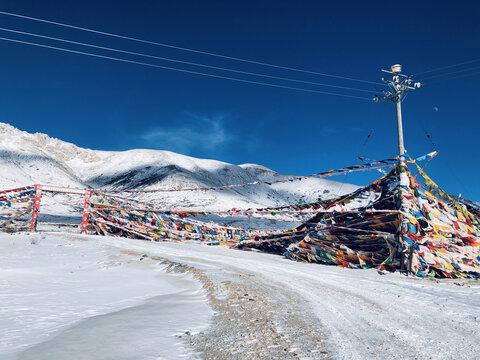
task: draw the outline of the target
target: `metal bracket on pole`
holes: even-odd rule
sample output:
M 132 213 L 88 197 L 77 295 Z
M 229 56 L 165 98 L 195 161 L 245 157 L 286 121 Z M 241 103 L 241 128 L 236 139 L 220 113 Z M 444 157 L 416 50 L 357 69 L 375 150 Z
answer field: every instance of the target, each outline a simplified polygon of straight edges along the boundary
M 390 71 L 385 70 L 381 70 L 392 75 L 391 79 L 382 78 L 383 82 L 388 85 L 391 91 L 383 91 L 384 97 L 380 99 L 377 95 L 374 99 L 375 102 L 386 101 L 392 102 L 396 104 L 397 118 L 398 146 L 400 163 L 404 163 L 405 161 L 404 156 L 405 152 L 403 132 L 403 124 L 402 119 L 401 104 L 407 95 L 408 91 L 418 89 L 423 85 L 419 82 L 414 83 L 410 75 L 401 74 L 402 68 L 400 64 L 391 66 Z

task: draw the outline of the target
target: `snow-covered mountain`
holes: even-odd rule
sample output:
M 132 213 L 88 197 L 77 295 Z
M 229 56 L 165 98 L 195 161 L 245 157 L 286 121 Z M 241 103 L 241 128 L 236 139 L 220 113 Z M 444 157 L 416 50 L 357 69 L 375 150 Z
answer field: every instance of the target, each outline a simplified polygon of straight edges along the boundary
M 235 165 L 214 160 L 199 159 L 166 151 L 139 149 L 119 152 L 84 149 L 41 133 L 30 134 L 5 123 L 0 123 L 0 190 L 35 184 L 66 186 L 84 188 L 123 189 L 121 190 L 197 187 L 210 187 L 246 183 L 257 181 L 272 181 L 288 178 L 292 176 L 277 173 L 263 166 L 251 164 Z M 329 198 L 354 191 L 358 186 L 324 179 L 310 179 L 270 185 L 257 185 L 218 191 L 175 192 L 169 193 L 150 193 L 142 195 L 141 199 L 151 201 L 167 208 L 188 208 L 217 209 L 276 206 L 313 201 L 322 198 Z

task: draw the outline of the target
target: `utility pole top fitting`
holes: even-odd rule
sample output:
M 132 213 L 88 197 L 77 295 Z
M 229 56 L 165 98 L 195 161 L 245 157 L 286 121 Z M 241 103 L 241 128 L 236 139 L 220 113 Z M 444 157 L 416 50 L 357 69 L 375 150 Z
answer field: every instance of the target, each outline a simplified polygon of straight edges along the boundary
M 401 73 L 402 69 L 402 66 L 400 64 L 396 64 L 396 65 L 391 66 L 390 71 L 393 73 L 397 74 Z

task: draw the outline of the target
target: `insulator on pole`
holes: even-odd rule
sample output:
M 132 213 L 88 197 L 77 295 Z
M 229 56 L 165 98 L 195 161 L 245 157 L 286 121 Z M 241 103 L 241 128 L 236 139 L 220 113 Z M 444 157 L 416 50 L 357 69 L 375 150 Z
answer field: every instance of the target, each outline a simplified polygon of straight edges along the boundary
M 405 97 L 410 90 L 414 90 L 419 88 L 423 85 L 419 82 L 414 83 L 411 87 L 412 82 L 411 75 L 406 75 L 402 74 L 402 67 L 400 64 L 396 64 L 390 67 L 390 70 L 381 70 L 384 72 L 391 74 L 392 78 L 386 78 L 382 77 L 382 81 L 389 87 L 390 91 L 384 91 L 385 96 L 380 99 L 377 95 L 374 99 L 375 102 L 386 101 L 390 101 L 396 105 L 397 121 L 398 145 L 400 162 L 404 162 L 405 149 L 404 145 L 403 128 L 401 105 Z

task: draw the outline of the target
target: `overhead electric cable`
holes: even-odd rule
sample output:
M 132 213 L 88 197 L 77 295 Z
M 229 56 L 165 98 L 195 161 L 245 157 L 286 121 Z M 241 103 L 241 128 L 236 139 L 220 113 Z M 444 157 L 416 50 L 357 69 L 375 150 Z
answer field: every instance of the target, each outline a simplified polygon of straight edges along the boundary
M 437 71 L 455 67 L 472 63 L 480 61 L 480 58 L 476 58 L 478 59 L 475 59 L 459 63 L 451 65 L 441 67 L 432 69 L 425 71 L 413 74 L 413 76 L 416 76 L 420 74 L 424 74 Z
M 448 75 L 461 73 L 473 70 L 477 70 L 480 69 L 480 66 L 476 66 L 476 67 L 464 69 L 456 71 L 445 73 L 440 74 L 432 76 L 425 78 L 422 79 L 423 81 L 439 77 L 449 76 Z
M 353 78 L 349 77 L 323 73 L 285 66 L 278 65 L 257 61 L 235 57 L 209 52 L 187 48 L 153 41 L 145 40 L 133 37 L 125 36 L 82 27 L 58 22 L 7 12 L 0 11 L 0 14 L 31 20 L 74 29 L 127 40 L 133 41 L 180 50 L 211 56 L 248 63 L 265 66 L 286 70 L 307 73 L 322 76 L 371 84 L 375 84 L 375 82 Z
M 281 85 L 260 82 L 212 74 L 171 67 L 148 63 L 118 58 L 96 54 L 57 47 L 35 43 L 13 39 L 0 37 L 1 40 L 25 44 L 40 47 L 62 51 L 72 53 L 101 58 L 122 62 L 129 63 L 163 69 L 199 75 L 222 79 L 254 84 L 300 91 L 323 94 L 336 96 L 366 100 L 372 101 L 372 99 L 364 97 L 322 91 L 309 89 L 299 88 Z
M 132 55 L 150 58 L 167 61 L 202 67 L 207 68 L 238 73 L 243 74 L 280 80 L 321 86 L 330 87 L 348 90 L 375 93 L 375 91 L 341 86 L 329 84 L 307 81 L 296 79 L 274 76 L 259 73 L 249 72 L 226 68 L 191 62 L 147 54 L 135 52 L 119 49 L 101 46 L 64 39 L 26 32 L 10 29 L 0 27 L 0 30 L 9 32 L 41 38 L 63 42 L 78 45 L 99 49 L 122 53 Z
M 443 81 L 452 80 L 464 77 L 477 75 L 480 74 L 480 71 L 474 71 L 474 72 L 460 75 L 443 78 L 437 78 L 432 80 L 434 81 L 428 81 L 427 85 L 428 84 L 430 84 L 439 82 Z

